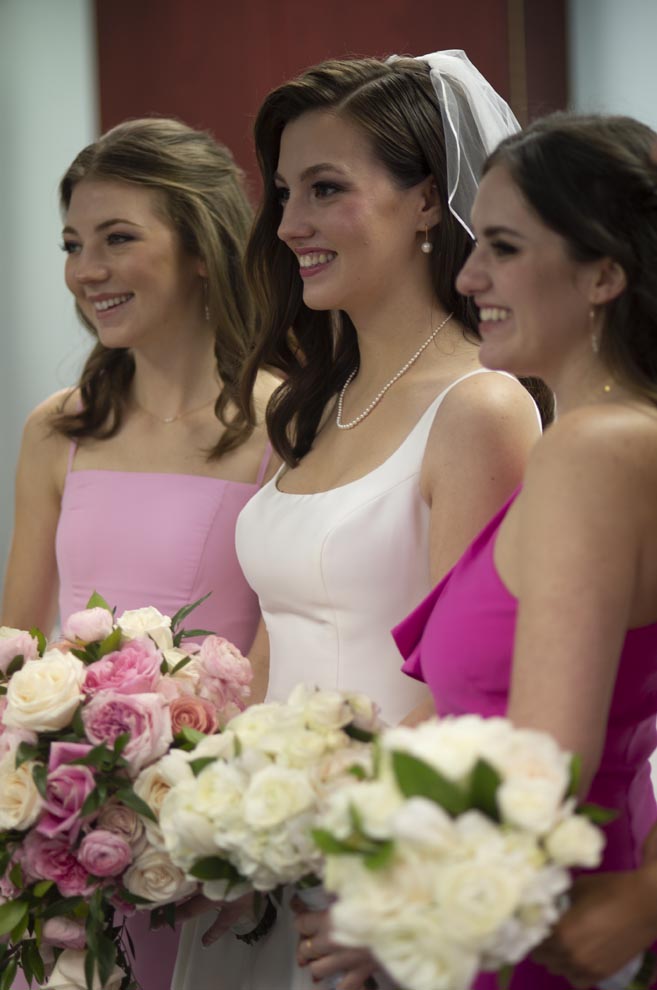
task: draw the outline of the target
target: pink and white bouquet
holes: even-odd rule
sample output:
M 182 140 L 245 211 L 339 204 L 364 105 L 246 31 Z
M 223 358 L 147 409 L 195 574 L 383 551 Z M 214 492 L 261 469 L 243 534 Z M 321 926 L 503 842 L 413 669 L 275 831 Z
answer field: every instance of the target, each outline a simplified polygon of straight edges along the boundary
M 399 727 L 385 731 L 378 741 L 379 755 L 376 774 L 371 780 L 341 788 L 332 795 L 315 838 L 326 857 L 324 884 L 338 898 L 331 910 L 334 935 L 339 944 L 368 948 L 399 987 L 415 990 L 467 990 L 479 970 L 499 970 L 522 960 L 548 933 L 564 906 L 572 867 L 594 868 L 600 861 L 604 841 L 602 832 L 586 815 L 602 815 L 601 809 L 576 808 L 577 763 L 545 733 L 513 727 L 507 719 L 466 716 L 431 720 L 414 728 Z
M 134 988 L 124 944 L 121 914 L 173 904 L 189 897 L 199 887 L 167 856 L 157 814 L 169 786 L 156 769 L 163 756 L 192 749 L 198 740 L 218 731 L 227 720 L 246 706 L 252 674 L 249 662 L 229 642 L 210 634 L 200 643 L 186 643 L 187 637 L 206 635 L 202 630 L 185 631 L 179 626 L 198 603 L 183 608 L 171 619 L 151 607 L 125 612 L 116 619 L 104 599 L 94 593 L 86 609 L 71 615 L 63 626 L 61 640 L 48 646 L 41 632 L 0 628 L 0 990 L 9 990 L 19 965 L 29 980 L 51 988 Z
M 170 857 L 191 878 L 203 881 L 205 893 L 214 899 L 234 898 L 248 890 L 271 891 L 282 885 L 316 881 L 322 872 L 323 855 L 314 842 L 311 833 L 331 794 L 351 780 L 371 774 L 373 763 L 372 733 L 381 728 L 374 705 L 364 696 L 298 686 L 286 702 L 254 705 L 231 720 L 220 737 L 202 741 L 192 753 L 166 757 L 162 762 L 172 778 L 177 773 L 178 781 L 165 798 L 160 809 L 160 825 Z

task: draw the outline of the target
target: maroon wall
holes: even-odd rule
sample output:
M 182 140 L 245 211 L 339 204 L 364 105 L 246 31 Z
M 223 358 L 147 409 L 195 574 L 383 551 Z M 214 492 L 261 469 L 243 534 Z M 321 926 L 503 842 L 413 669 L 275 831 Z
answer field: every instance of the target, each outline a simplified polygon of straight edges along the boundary
M 231 147 L 237 159 L 252 176 L 255 171 L 251 142 L 252 121 L 263 97 L 274 86 L 319 60 L 351 54 L 385 55 L 393 52 L 419 54 L 438 49 L 464 48 L 471 59 L 507 99 L 512 97 L 510 62 L 514 56 L 515 78 L 522 74 L 530 110 L 535 102 L 543 109 L 561 105 L 561 93 L 565 94 L 565 44 L 563 20 L 564 0 L 439 0 L 332 0 L 327 5 L 296 0 L 96 0 L 102 126 L 104 130 L 123 119 L 155 112 L 179 117 L 194 126 L 205 127 Z M 517 29 L 514 43 L 509 24 L 519 17 L 526 48 L 518 56 Z M 532 45 L 540 47 L 540 58 L 533 58 Z

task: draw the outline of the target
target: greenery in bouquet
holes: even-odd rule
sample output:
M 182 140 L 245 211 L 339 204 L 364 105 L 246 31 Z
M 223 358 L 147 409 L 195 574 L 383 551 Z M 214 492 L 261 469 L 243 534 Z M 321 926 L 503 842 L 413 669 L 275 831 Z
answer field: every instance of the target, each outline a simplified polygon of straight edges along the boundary
M 377 769 L 373 779 L 334 792 L 314 837 L 326 859 L 324 884 L 337 899 L 331 910 L 334 935 L 339 944 L 369 948 L 397 985 L 408 990 L 467 990 L 479 970 L 505 970 L 524 958 L 547 934 L 563 909 L 571 882 L 570 869 L 598 866 L 605 839 L 597 823 L 614 816 L 591 806 L 576 806 L 578 760 L 561 750 L 548 734 L 513 727 L 508 720 L 469 715 L 431 720 L 412 728 L 399 727 L 385 731 L 377 742 Z
M 203 630 L 184 630 L 181 625 L 199 602 L 186 606 L 170 619 L 151 607 L 127 611 L 117 618 L 101 596 L 93 594 L 86 608 L 67 618 L 59 642 L 48 644 L 40 631 L 0 628 L 0 990 L 9 990 L 19 966 L 31 984 L 92 990 L 125 990 L 138 986 L 131 975 L 125 917 L 134 910 L 157 909 L 184 900 L 198 888 L 168 856 L 158 822 L 159 808 L 170 785 L 157 769 L 165 755 L 188 750 L 245 707 L 252 675 L 249 663 L 231 643 Z

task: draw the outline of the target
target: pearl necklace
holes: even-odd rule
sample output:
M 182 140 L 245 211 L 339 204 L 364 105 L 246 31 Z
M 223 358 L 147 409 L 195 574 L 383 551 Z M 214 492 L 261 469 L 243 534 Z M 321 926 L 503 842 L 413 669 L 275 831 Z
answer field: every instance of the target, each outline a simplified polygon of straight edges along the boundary
M 342 422 L 342 413 L 344 396 L 348 387 L 358 372 L 358 367 L 349 375 L 340 392 L 338 398 L 336 418 L 336 424 L 339 429 L 346 430 L 354 428 L 368 416 L 378 404 L 392 385 L 408 371 L 435 338 L 439 332 L 452 317 L 454 313 L 450 313 L 430 335 L 407 362 L 403 366 L 382 388 L 363 412 L 351 421 L 347 423 Z

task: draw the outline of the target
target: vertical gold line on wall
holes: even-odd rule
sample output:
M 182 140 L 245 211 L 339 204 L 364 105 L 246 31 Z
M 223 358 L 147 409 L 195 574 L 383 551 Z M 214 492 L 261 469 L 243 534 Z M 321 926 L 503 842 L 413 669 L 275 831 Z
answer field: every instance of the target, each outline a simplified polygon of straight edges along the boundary
M 509 62 L 510 104 L 520 123 L 524 127 L 528 122 L 527 62 L 525 23 L 525 0 L 507 0 L 507 19 Z

